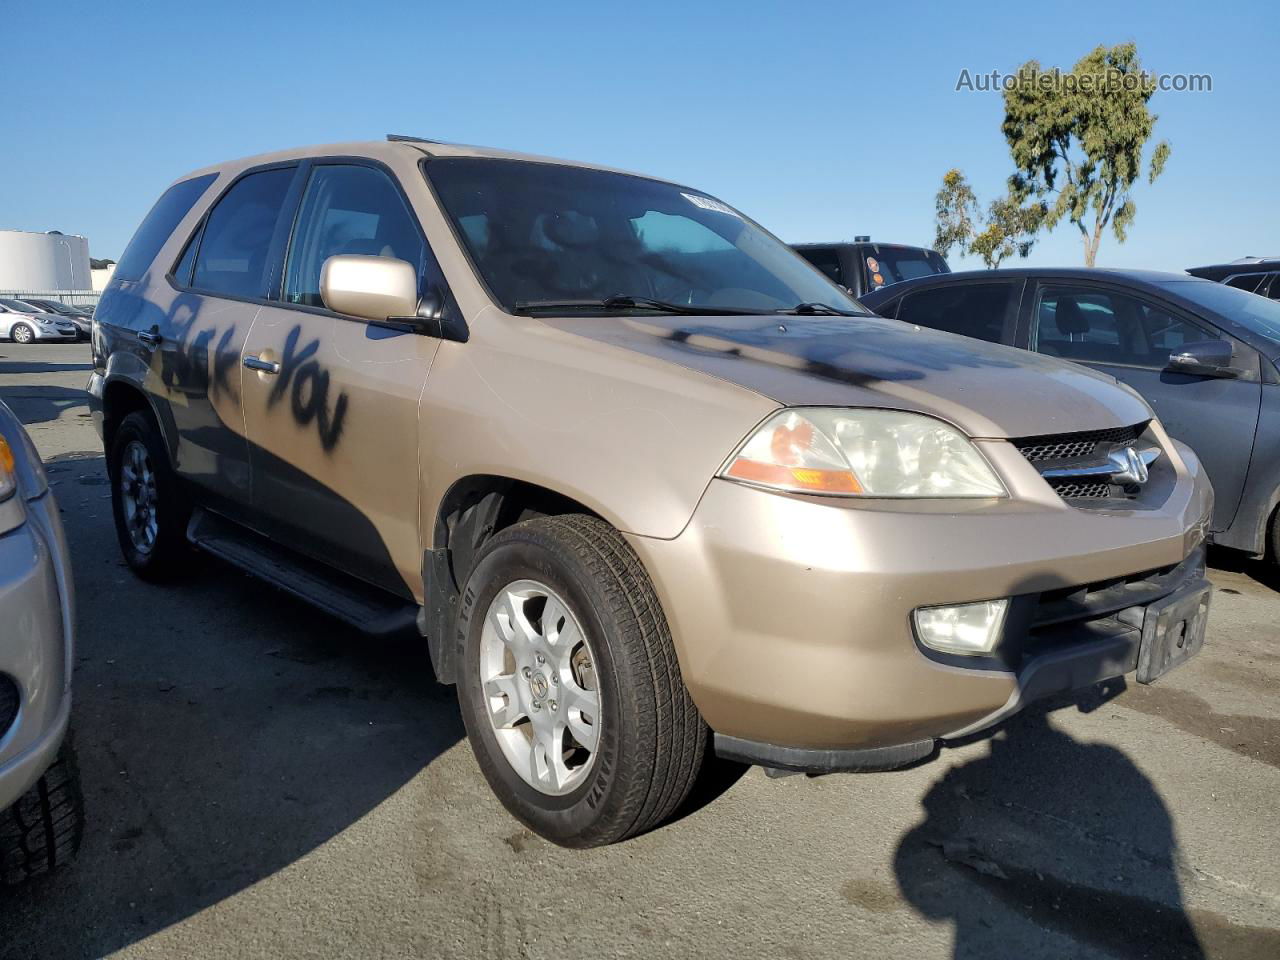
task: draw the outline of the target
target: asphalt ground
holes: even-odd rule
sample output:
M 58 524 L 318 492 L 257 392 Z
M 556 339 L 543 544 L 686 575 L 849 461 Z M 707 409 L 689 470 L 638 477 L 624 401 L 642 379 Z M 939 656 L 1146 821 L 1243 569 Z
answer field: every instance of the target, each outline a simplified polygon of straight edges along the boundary
M 521 829 L 488 791 L 466 744 L 452 690 L 435 683 L 421 642 L 374 642 L 210 558 L 175 587 L 143 585 L 123 566 L 115 540 L 101 449 L 82 398 L 89 365 L 88 346 L 0 344 L 0 395 L 27 424 L 48 466 L 75 556 L 79 639 L 73 720 L 88 814 L 85 841 L 77 863 L 45 880 L 0 895 L 0 957 L 358 957 L 596 958 L 609 957 L 1280 958 L 1280 571 L 1226 554 L 1210 555 L 1215 589 L 1208 642 L 1202 655 L 1151 687 L 1131 686 L 1112 700 L 1021 715 L 994 738 L 946 751 L 933 763 L 898 773 L 771 780 L 760 770 L 718 769 L 696 807 L 670 826 L 612 848 L 583 852 L 560 850 Z

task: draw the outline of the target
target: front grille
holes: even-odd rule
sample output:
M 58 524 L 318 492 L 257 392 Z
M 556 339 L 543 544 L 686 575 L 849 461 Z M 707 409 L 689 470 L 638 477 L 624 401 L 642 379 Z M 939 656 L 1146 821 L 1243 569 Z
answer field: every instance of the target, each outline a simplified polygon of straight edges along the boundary
M 1111 483 L 1088 480 L 1048 478 L 1047 481 L 1052 489 L 1060 496 L 1065 499 L 1106 499 L 1112 496 L 1112 487 Z
M 8 733 L 18 714 L 20 701 L 19 690 L 15 681 L 6 674 L 0 674 L 0 740 Z
M 1107 460 L 1107 455 L 1116 450 L 1134 446 L 1147 427 L 1146 422 L 1126 427 L 1014 439 L 1012 443 L 1042 475 L 1065 469 L 1076 473 L 1066 476 L 1044 476 L 1045 480 L 1059 496 L 1068 501 L 1085 501 L 1130 499 L 1139 489 L 1122 487 L 1109 482 L 1114 468 Z
M 1071 460 L 1088 458 L 1097 454 L 1099 445 L 1124 447 L 1133 445 L 1146 428 L 1146 422 L 1132 426 L 1103 430 L 1022 438 L 1011 441 L 1029 461 L 1035 463 L 1053 460 Z

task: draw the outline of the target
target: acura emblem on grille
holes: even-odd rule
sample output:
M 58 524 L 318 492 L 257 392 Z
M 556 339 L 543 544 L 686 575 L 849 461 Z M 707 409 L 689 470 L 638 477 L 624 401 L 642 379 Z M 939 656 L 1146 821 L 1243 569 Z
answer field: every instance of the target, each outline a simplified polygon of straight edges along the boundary
M 1112 451 L 1108 456 L 1108 460 L 1114 467 L 1111 473 L 1111 480 L 1118 484 L 1145 484 L 1149 476 L 1148 467 L 1142 456 L 1132 447 L 1126 447 Z

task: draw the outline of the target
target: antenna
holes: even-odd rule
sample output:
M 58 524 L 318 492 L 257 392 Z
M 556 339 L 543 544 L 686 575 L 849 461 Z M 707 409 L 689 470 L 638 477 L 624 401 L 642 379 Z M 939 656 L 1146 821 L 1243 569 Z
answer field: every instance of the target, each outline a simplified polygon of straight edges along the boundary
M 385 139 L 389 142 L 408 142 L 415 143 L 438 144 L 443 142 L 410 135 L 393 134 L 387 134 Z

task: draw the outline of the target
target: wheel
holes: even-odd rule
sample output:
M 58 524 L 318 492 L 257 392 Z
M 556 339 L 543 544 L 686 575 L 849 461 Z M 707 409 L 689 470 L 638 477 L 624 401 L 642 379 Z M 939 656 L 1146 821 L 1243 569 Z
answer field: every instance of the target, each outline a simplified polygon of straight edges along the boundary
M 0 886 L 13 885 L 49 872 L 70 861 L 79 849 L 83 832 L 83 803 L 74 751 L 68 738 L 64 742 L 57 759 L 41 779 L 8 810 L 0 812 Z
M 145 412 L 135 411 L 124 418 L 114 435 L 108 466 L 116 531 L 121 550 L 131 569 L 142 578 L 155 581 L 172 578 L 185 566 L 191 553 L 184 535 L 192 508 L 170 466 L 160 433 L 152 418 Z
M 682 681 L 670 633 L 656 594 L 636 555 L 617 531 L 596 517 L 560 516 L 523 521 L 498 533 L 483 547 L 463 590 L 458 628 L 463 644 L 458 693 L 470 743 L 489 785 L 510 812 L 538 834 L 565 847 L 589 847 L 616 842 L 659 825 L 685 801 L 703 763 L 708 732 Z
M 10 332 L 11 339 L 16 343 L 25 344 L 30 344 L 35 339 L 34 332 L 31 327 L 21 323 L 17 323 L 12 326 Z

